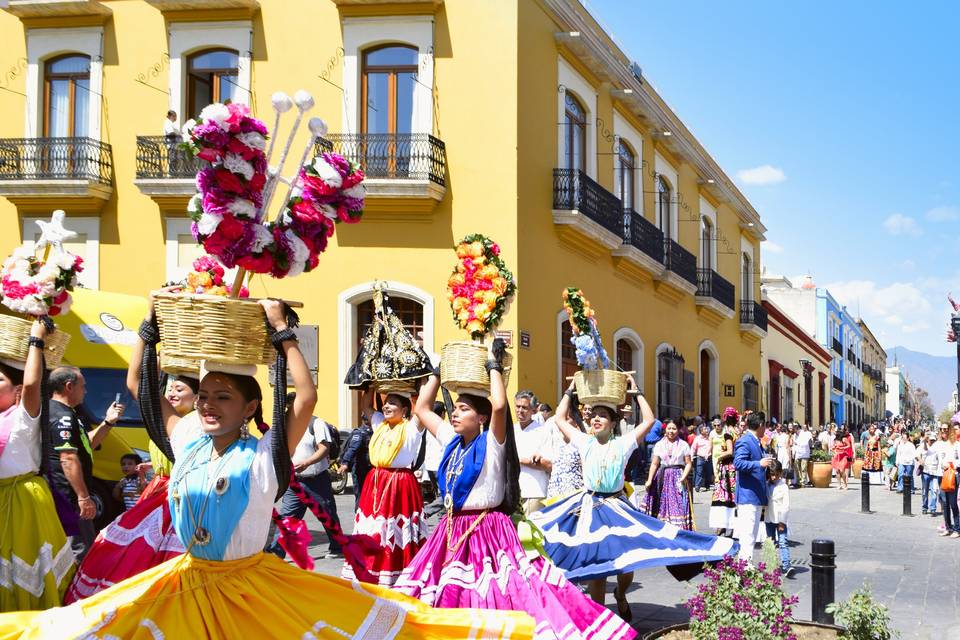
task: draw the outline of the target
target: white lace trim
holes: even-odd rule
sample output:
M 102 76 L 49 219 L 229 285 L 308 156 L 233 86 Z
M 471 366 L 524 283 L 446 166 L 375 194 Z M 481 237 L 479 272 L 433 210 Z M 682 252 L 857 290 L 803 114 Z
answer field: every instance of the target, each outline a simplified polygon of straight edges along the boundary
M 381 516 L 368 516 L 358 511 L 353 533 L 372 536 L 379 536 L 381 546 L 393 550 L 397 548 L 403 548 L 413 543 L 419 543 L 426 540 L 428 532 L 428 524 L 420 512 L 415 512 L 409 516 L 404 515 L 388 518 Z
M 128 546 L 136 540 L 141 539 L 157 552 L 171 551 L 177 553 L 182 553 L 186 550 L 172 527 L 165 533 L 163 527 L 163 509 L 159 507 L 152 511 L 132 529 L 121 526 L 119 518 L 110 523 L 100 534 L 100 538 L 119 546 Z
M 0 588 L 11 590 L 16 587 L 24 590 L 38 598 L 44 593 L 46 577 L 52 574 L 58 586 L 74 564 L 74 555 L 69 543 L 65 542 L 63 546 L 54 555 L 51 543 L 45 543 L 39 550 L 36 560 L 32 563 L 28 563 L 14 554 L 10 559 L 0 557 Z
M 491 588 L 496 587 L 501 594 L 505 594 L 510 575 L 517 573 L 525 580 L 538 572 L 522 552 L 512 556 L 506 551 L 502 550 L 497 553 L 498 570 L 493 569 L 493 559 L 484 557 L 482 569 L 478 572 L 474 565 L 457 561 L 448 563 L 442 568 L 438 584 L 428 584 L 428 578 L 433 570 L 434 562 L 428 563 L 420 576 L 404 575 L 393 587 L 399 591 L 408 595 L 417 594 L 417 598 L 428 605 L 433 606 L 438 593 L 449 585 L 453 585 L 476 592 L 482 598 L 486 598 Z M 539 576 L 542 581 L 558 586 L 565 584 L 565 579 L 551 563 L 545 562 Z

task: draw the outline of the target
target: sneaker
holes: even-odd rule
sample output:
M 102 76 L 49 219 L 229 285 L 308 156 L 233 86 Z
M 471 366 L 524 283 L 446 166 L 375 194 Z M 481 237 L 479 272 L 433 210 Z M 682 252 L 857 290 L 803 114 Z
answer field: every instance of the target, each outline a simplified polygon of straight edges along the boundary
M 949 537 L 954 538 L 960 538 L 960 532 L 954 531 L 949 534 Z
M 793 578 L 796 570 L 793 566 L 790 566 L 784 573 L 784 577 L 791 579 Z
M 922 511 L 922 515 L 927 515 L 928 513 L 927 509 L 923 509 Z
M 337 551 L 328 551 L 324 556 L 325 559 L 343 559 L 345 555 L 341 552 Z

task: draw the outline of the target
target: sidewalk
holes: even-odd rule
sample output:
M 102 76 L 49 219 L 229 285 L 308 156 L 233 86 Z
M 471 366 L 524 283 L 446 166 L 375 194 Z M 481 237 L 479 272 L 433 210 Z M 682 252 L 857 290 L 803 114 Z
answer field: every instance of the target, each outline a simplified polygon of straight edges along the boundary
M 792 561 L 797 570 L 794 579 L 784 580 L 786 592 L 800 596 L 794 611 L 797 618 L 811 619 L 810 541 L 817 538 L 834 539 L 837 554 L 836 597 L 843 600 L 866 580 L 870 581 L 876 599 L 890 608 L 892 621 L 905 640 L 939 640 L 960 637 L 960 540 L 938 537 L 936 527 L 943 520 L 920 515 L 902 517 L 902 496 L 878 486 L 871 486 L 871 514 L 860 514 L 860 482 L 852 481 L 849 491 L 807 488 L 791 492 L 791 521 L 790 532 Z M 688 583 L 676 582 L 664 569 L 651 569 L 637 572 L 634 585 L 628 593 L 634 616 L 634 627 L 642 634 L 665 625 L 686 622 L 689 617 L 682 603 L 694 590 L 698 580 Z M 348 493 L 336 498 L 345 530 L 352 530 L 353 496 Z M 696 523 L 707 523 L 710 493 L 694 493 Z M 326 538 L 312 514 L 307 522 L 314 534 L 314 558 L 326 552 Z M 342 560 L 317 559 L 316 571 L 339 576 Z M 913 511 L 920 513 L 919 496 L 913 496 Z M 613 607 L 612 593 L 608 597 L 608 606 Z M 613 585 L 611 580 L 607 588 L 612 592 Z

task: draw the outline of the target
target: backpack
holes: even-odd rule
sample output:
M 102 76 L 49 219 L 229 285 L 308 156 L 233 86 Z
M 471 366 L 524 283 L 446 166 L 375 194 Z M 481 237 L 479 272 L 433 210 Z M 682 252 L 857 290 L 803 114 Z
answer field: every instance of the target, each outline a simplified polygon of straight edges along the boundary
M 322 421 L 321 421 L 327 428 L 330 441 L 328 447 L 328 459 L 332 462 L 339 459 L 342 448 L 342 437 L 338 429 Z M 313 423 L 317 422 L 312 420 L 308 428 L 311 435 L 315 435 Z

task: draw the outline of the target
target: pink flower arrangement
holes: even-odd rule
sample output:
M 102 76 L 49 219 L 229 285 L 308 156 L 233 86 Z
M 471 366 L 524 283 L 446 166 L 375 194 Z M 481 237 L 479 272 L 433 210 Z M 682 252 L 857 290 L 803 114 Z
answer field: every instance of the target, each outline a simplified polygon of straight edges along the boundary
M 480 339 L 498 325 L 506 311 L 507 304 L 516 291 L 516 285 L 513 276 L 501 258 L 499 245 L 481 234 L 472 234 L 465 237 L 455 248 L 458 261 L 447 283 L 447 297 L 457 325 L 470 333 L 473 338 Z
M 57 316 L 68 312 L 72 302 L 70 293 L 77 284 L 77 276 L 83 269 L 83 259 L 60 248 L 56 248 L 43 262 L 25 248 L 20 247 L 5 261 L 0 272 L 0 292 L 3 304 L 15 312 L 33 316 Z
M 209 256 L 202 256 L 194 261 L 192 265 L 193 271 L 188 274 L 186 281 L 186 292 L 194 294 L 216 295 L 226 297 L 230 294 L 229 284 L 224 281 L 225 270 L 216 260 Z M 249 292 L 246 287 L 240 287 L 238 298 L 249 298 Z
M 364 203 L 364 174 L 358 167 L 336 153 L 324 153 L 302 168 L 298 176 L 290 199 L 276 221 L 264 221 L 263 204 L 263 189 L 267 183 L 266 128 L 262 122 L 250 116 L 248 108 L 241 104 L 211 104 L 200 113 L 200 123 L 191 130 L 192 148 L 197 156 L 212 163 L 197 174 L 197 193 L 188 206 L 194 236 L 207 252 L 228 268 L 239 267 L 254 273 L 265 273 L 277 278 L 299 275 L 316 267 L 337 222 L 354 223 L 360 220 Z

